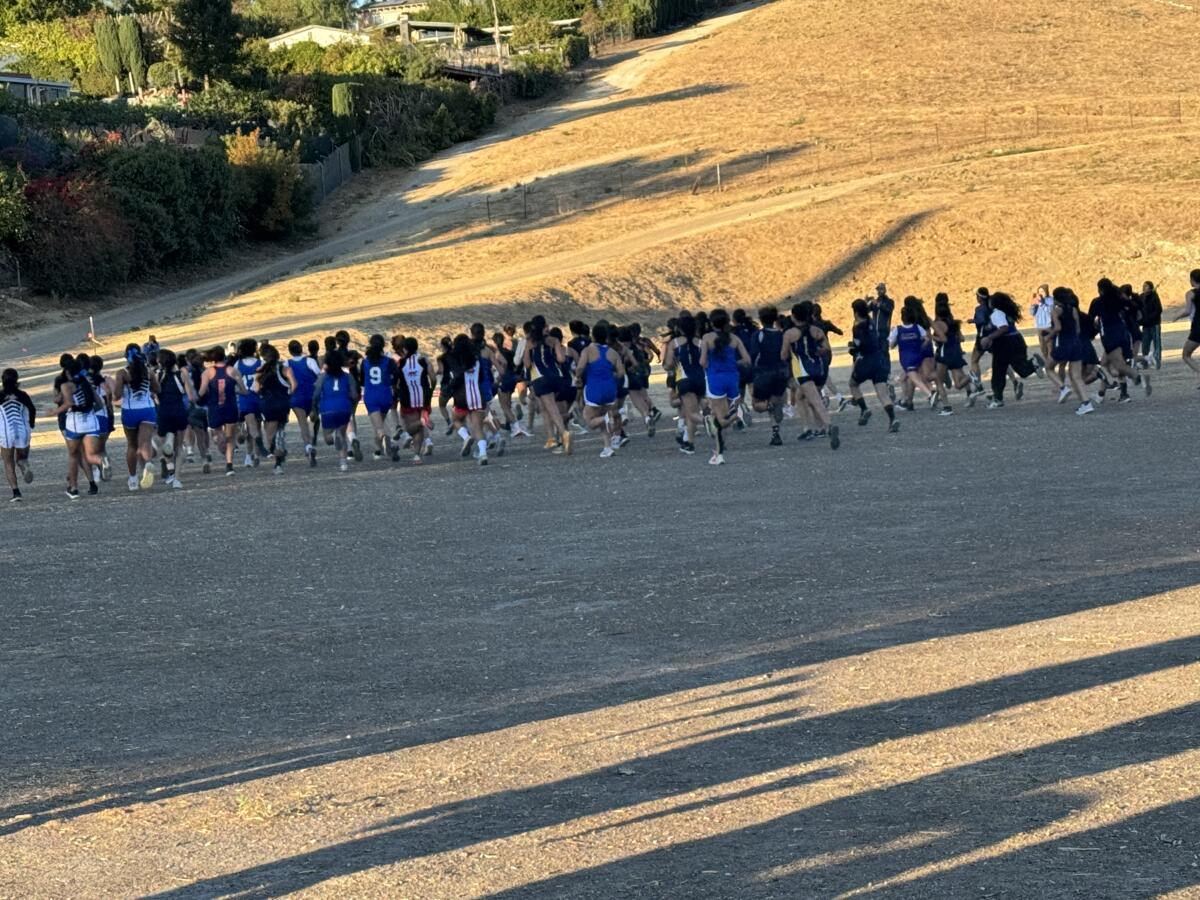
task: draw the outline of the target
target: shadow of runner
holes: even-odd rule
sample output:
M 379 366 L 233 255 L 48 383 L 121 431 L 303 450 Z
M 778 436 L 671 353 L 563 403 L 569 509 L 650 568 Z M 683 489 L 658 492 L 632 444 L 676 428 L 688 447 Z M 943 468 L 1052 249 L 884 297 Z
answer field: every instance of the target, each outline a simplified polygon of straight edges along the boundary
M 431 808 L 379 823 L 377 833 L 154 895 L 167 899 L 230 893 L 250 897 L 275 896 L 311 887 L 331 877 L 457 849 L 730 782 L 858 750 L 864 746 L 963 725 L 1014 706 L 1051 699 L 1104 684 L 1194 663 L 1200 654 L 1200 634 L 1027 671 L 909 699 L 884 702 L 749 731 L 741 730 L 636 759 L 638 777 L 615 779 L 610 768 L 558 781 Z M 957 836 L 916 849 L 884 854 L 883 859 L 905 860 L 888 869 L 891 875 L 917 864 L 908 858 L 918 852 L 926 862 L 990 843 L 1026 829 L 1031 817 L 1038 825 L 1059 819 L 1080 799 L 1056 797 L 1034 814 L 1023 808 L 996 813 L 1000 801 L 1030 787 L 1025 774 L 1033 770 L 1027 758 L 1047 759 L 1048 782 L 1152 760 L 1197 747 L 1200 737 L 1193 727 L 1197 705 L 1119 727 L 931 775 L 914 782 L 840 800 L 795 814 L 793 827 L 803 827 L 822 811 L 837 827 L 810 855 L 892 840 L 919 827 L 934 828 L 978 814 L 970 831 L 953 824 Z M 983 803 L 972 794 L 950 803 L 945 786 L 957 777 L 986 770 L 1004 790 L 988 789 Z M 592 879 L 605 880 L 594 870 L 564 876 L 547 885 L 546 896 L 585 896 Z M 677 859 L 675 846 L 655 854 L 611 864 L 600 870 L 637 866 L 650 857 Z M 852 884 L 840 885 L 839 891 L 862 885 L 855 867 Z M 881 838 L 884 827 L 899 831 Z M 967 813 L 948 812 L 966 805 Z M 714 848 L 699 855 L 716 856 Z

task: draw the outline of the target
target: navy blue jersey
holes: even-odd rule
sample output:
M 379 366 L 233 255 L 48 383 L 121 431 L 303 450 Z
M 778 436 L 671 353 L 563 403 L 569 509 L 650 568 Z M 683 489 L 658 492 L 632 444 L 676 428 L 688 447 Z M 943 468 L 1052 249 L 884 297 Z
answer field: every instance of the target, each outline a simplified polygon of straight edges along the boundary
M 784 337 L 784 333 L 778 329 L 772 328 L 764 328 L 756 332 L 751 343 L 746 345 L 751 356 L 755 370 L 761 372 L 774 372 L 779 370 L 785 365 L 781 357 Z

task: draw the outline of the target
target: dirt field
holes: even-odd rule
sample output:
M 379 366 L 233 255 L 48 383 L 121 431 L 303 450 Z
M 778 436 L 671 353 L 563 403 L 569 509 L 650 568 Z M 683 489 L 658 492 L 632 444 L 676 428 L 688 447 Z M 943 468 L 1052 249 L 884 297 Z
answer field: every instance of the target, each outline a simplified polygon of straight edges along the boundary
M 367 462 L 348 475 L 296 467 L 283 478 L 241 469 L 235 479 L 192 474 L 179 494 L 131 495 L 115 480 L 100 498 L 69 505 L 57 489 L 61 450 L 37 451 L 29 503 L 0 509 L 7 626 L 0 638 L 0 685 L 7 726 L 0 735 L 0 897 L 270 897 L 297 891 L 326 897 L 822 897 L 881 893 L 888 896 L 1144 897 L 1200 891 L 1197 833 L 1200 567 L 1192 469 L 1194 382 L 1175 365 L 1152 396 L 1079 420 L 1041 384 L 1004 410 L 905 414 L 899 436 L 849 423 L 837 455 L 820 444 L 769 448 L 761 426 L 735 437 L 724 469 L 679 456 L 666 434 L 599 461 L 593 439 L 569 460 L 523 445 L 485 470 L 442 450 L 423 470 Z

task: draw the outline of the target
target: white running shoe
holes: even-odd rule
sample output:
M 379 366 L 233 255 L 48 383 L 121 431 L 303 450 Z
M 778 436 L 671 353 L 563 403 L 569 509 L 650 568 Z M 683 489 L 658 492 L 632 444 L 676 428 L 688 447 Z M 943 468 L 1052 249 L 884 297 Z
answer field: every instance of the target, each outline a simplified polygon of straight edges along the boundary
M 254 463 L 253 458 L 251 454 L 247 453 L 244 458 L 244 467 L 252 467 Z
M 166 483 L 170 488 L 175 490 L 182 489 L 184 486 L 177 476 L 172 476 L 167 479 Z
M 610 445 L 611 449 L 619 449 L 621 445 L 621 440 L 619 434 L 613 434 L 610 440 Z
M 1078 407 L 1076 411 L 1076 415 L 1081 416 L 1092 413 L 1096 410 L 1091 402 L 1085 402 Z
M 1063 403 L 1070 396 L 1071 392 L 1071 387 L 1064 385 L 1059 392 L 1058 403 Z
M 487 466 L 489 461 L 488 456 L 486 452 L 479 454 L 478 461 L 479 466 Z
M 168 433 L 162 441 L 162 454 L 166 457 L 172 457 L 174 454 L 174 433 Z
M 795 407 L 791 404 L 785 404 L 782 411 L 785 418 L 791 419 L 795 417 Z
M 344 473 L 349 471 L 349 464 L 347 460 L 343 459 L 339 461 L 339 471 Z
M 709 464 L 715 466 L 724 464 L 725 462 L 723 454 L 714 452 L 710 458 Z
M 615 450 L 610 446 L 605 446 L 600 453 L 600 458 L 606 459 L 615 456 Z
M 132 492 L 135 492 L 139 490 L 139 481 L 136 475 L 130 475 L 127 480 L 128 490 Z

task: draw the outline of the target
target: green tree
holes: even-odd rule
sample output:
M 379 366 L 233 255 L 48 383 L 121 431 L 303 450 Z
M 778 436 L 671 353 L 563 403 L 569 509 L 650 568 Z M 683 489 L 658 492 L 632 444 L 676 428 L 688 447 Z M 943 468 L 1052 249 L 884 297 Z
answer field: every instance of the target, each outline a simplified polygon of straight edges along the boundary
M 353 3 L 348 0 L 252 0 L 247 4 L 246 17 L 268 23 L 275 30 L 281 32 L 308 25 L 322 25 L 340 27 L 351 23 Z
M 121 54 L 125 69 L 129 74 L 131 91 L 141 90 L 146 85 L 146 64 L 140 27 L 135 17 L 126 15 L 121 17 L 118 22 L 118 35 Z
M 233 12 L 231 0 L 178 0 L 170 33 L 170 40 L 177 48 L 184 67 L 202 79 L 207 89 L 211 77 L 224 74 L 237 60 L 240 48 L 237 17 Z
M 124 70 L 119 36 L 116 22 L 112 17 L 104 16 L 96 20 L 94 24 L 94 31 L 100 66 L 103 71 L 114 79 L 117 94 L 121 93 L 121 76 Z

